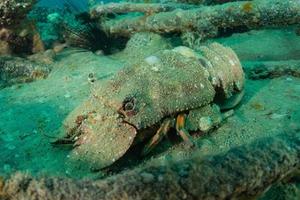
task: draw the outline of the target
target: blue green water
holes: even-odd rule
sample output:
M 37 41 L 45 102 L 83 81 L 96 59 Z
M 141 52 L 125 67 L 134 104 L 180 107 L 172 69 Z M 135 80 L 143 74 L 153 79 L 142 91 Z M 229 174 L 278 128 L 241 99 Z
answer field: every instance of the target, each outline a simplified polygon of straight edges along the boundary
M 66 1 L 61 0 L 49 1 L 44 0 L 38 3 L 28 15 L 28 20 L 35 22 L 35 30 L 44 46 L 40 52 L 14 52 L 7 55 L 0 55 L 0 176 L 6 178 L 18 172 L 27 173 L 35 177 L 43 175 L 51 177 L 66 177 L 74 179 L 103 179 L 108 176 L 129 170 L 136 169 L 153 164 L 158 164 L 173 160 L 183 160 L 189 158 L 192 154 L 187 153 L 184 145 L 177 134 L 164 139 L 150 155 L 145 157 L 139 157 L 139 151 L 143 148 L 143 144 L 135 146 L 110 168 L 103 170 L 92 170 L 83 163 L 70 162 L 69 157 L 73 147 L 69 145 L 55 146 L 50 143 L 55 139 L 61 136 L 63 128 L 63 122 L 70 113 L 91 95 L 94 84 L 90 79 L 95 77 L 97 83 L 104 84 L 127 65 L 131 64 L 140 59 L 151 56 L 153 52 L 182 45 L 178 35 L 163 35 L 166 43 L 160 42 L 150 42 L 144 45 L 142 40 L 133 49 L 125 45 L 129 38 L 117 37 L 111 37 L 98 30 L 97 34 L 93 34 L 91 27 L 96 28 L 86 18 L 88 7 L 88 1 Z M 299 134 L 300 126 L 300 39 L 297 25 L 288 27 L 270 28 L 256 30 L 242 31 L 228 35 L 221 35 L 217 38 L 205 40 L 201 45 L 205 45 L 216 42 L 233 49 L 240 60 L 246 74 L 245 95 L 240 103 L 234 110 L 234 114 L 217 128 L 207 134 L 195 134 L 194 139 L 198 156 L 213 156 L 239 146 L 243 146 L 265 137 L 276 137 L 280 134 L 294 132 Z M 4 70 L 2 61 L 6 56 L 14 58 L 20 57 L 42 65 L 51 71 L 42 78 L 26 79 L 26 72 L 19 76 L 8 70 Z M 277 70 L 275 76 L 269 75 L 265 77 L 251 78 L 249 71 L 261 67 L 276 66 L 283 68 L 293 66 L 293 72 L 287 71 L 282 73 Z M 71 38 L 78 33 L 84 41 Z M 56 55 L 42 54 L 48 50 L 54 51 Z M 67 11 L 63 8 L 66 3 L 73 8 Z M 297 180 L 295 186 L 299 189 Z M 3 48 L 5 43 L 0 43 Z M 170 43 L 169 47 L 163 46 Z

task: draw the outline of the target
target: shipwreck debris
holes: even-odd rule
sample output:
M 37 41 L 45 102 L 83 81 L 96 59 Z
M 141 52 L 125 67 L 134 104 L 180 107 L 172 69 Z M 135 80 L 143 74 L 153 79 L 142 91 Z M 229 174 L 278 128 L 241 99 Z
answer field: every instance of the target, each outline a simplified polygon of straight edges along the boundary
M 287 1 L 277 0 L 273 1 L 267 0 L 254 0 L 252 1 L 233 2 L 212 6 L 202 6 L 198 8 L 185 10 L 179 9 L 169 12 L 155 13 L 151 15 L 147 16 L 124 17 L 124 16 L 113 19 L 101 21 L 99 22 L 103 30 L 107 33 L 112 35 L 129 36 L 137 32 L 153 32 L 162 34 L 169 33 L 196 33 L 202 40 L 206 38 L 214 37 L 218 36 L 219 32 L 223 29 L 229 28 L 233 29 L 236 27 L 246 26 L 250 29 L 255 29 L 273 26 L 277 27 L 298 24 L 300 20 L 300 6 L 299 1 L 295 0 Z M 93 9 L 92 8 L 91 13 L 97 13 L 97 10 Z M 108 11 L 101 11 L 102 12 L 110 12 Z
M 47 77 L 51 70 L 50 66 L 49 65 L 33 62 L 24 58 L 14 57 L 10 57 L 6 56 L 4 57 L 0 57 L 0 88 L 6 87 L 15 84 L 19 83 L 30 82 L 37 79 L 42 79 Z
M 300 77 L 300 61 L 298 60 L 289 60 L 287 61 L 262 61 L 254 63 L 246 63 L 245 66 L 245 70 L 248 78 L 251 79 L 255 80 L 260 79 L 268 79 L 275 78 L 283 76 L 287 76 Z
M 39 178 L 35 178 L 27 174 L 18 173 L 11 176 L 2 187 L 0 193 L 0 197 L 7 200 L 26 199 L 42 199 L 51 200 L 58 199 L 63 196 L 65 200 L 94 199 L 196 199 L 216 199 L 218 200 L 248 198 L 262 194 L 271 185 L 293 175 L 300 166 L 300 141 L 299 134 L 295 133 L 283 134 L 277 137 L 264 138 L 247 145 L 234 148 L 226 153 L 202 158 L 195 153 L 193 157 L 180 161 L 171 161 L 161 164 L 157 163 L 140 168 L 124 172 L 121 174 L 112 176 L 103 180 L 73 180 L 65 178 L 43 177 Z

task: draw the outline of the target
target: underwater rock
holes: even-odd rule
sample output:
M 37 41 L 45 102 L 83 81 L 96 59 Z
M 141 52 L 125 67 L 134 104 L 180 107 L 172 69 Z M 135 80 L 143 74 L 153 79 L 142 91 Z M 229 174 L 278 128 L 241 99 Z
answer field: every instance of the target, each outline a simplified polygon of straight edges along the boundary
M 0 197 L 9 200 L 25 199 L 48 200 L 52 200 L 59 199 L 63 196 L 65 200 L 75 200 L 84 199 L 88 200 L 97 199 L 214 199 L 218 200 L 233 199 L 240 199 L 244 198 L 248 199 L 259 196 L 272 185 L 283 179 L 292 175 L 300 166 L 300 153 L 299 155 L 300 141 L 299 134 L 296 133 L 284 134 L 274 137 L 264 138 L 247 145 L 234 148 L 228 152 L 212 156 L 202 157 L 195 155 L 180 161 L 168 161 L 167 163 L 144 166 L 144 167 L 126 171 L 121 174 L 110 177 L 103 180 L 73 180 L 65 178 L 45 177 L 35 178 L 27 174 L 17 173 L 5 181 L 0 191 Z
M 0 88 L 6 87 L 14 84 L 19 83 L 30 82 L 37 79 L 42 79 L 46 77 L 47 77 L 51 70 L 49 66 L 47 65 L 35 63 L 23 58 L 15 57 L 0 57 Z
M 278 0 L 253 0 L 255 1 L 237 2 L 225 3 L 225 4 L 213 6 L 203 6 L 197 9 L 185 10 L 177 10 L 155 14 L 148 16 L 141 16 L 121 17 L 105 21 L 101 21 L 101 26 L 105 32 L 112 35 L 129 36 L 137 32 L 152 32 L 164 34 L 165 33 L 184 33 L 188 32 L 197 33 L 198 37 L 202 40 L 209 37 L 217 37 L 220 31 L 228 28 L 233 30 L 239 27 L 246 27 L 250 29 L 256 29 L 271 26 L 275 26 L 279 27 L 288 25 L 299 24 L 300 18 L 300 6 L 297 0 L 286 1 Z

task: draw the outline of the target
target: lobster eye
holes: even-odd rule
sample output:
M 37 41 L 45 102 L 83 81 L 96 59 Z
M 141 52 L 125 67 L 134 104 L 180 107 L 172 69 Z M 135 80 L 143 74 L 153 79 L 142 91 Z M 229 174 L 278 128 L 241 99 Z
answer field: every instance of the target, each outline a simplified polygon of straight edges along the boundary
M 133 102 L 129 102 L 124 105 L 124 109 L 125 111 L 129 111 L 134 109 L 134 105 Z
M 135 116 L 138 112 L 138 108 L 137 99 L 136 100 L 135 96 L 131 95 L 129 96 L 127 96 L 123 101 L 121 109 L 119 111 L 125 118 L 127 117 L 131 117 Z
M 123 110 L 126 111 L 133 111 L 135 108 L 135 98 L 127 98 L 129 99 L 125 99 L 123 103 Z

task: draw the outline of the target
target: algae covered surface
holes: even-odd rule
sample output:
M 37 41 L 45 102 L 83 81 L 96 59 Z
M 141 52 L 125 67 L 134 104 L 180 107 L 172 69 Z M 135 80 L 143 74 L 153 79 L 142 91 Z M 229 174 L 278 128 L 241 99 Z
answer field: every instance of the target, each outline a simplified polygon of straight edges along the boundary
M 195 146 L 191 149 L 173 130 L 159 143 L 148 156 L 140 156 L 145 143 L 140 143 L 131 146 L 127 153 L 106 169 L 91 169 L 86 163 L 70 161 L 70 154 L 73 148 L 72 144 L 62 145 L 55 145 L 51 143 L 64 135 L 63 124 L 67 116 L 90 97 L 96 84 L 104 85 L 124 67 L 149 57 L 157 52 L 177 47 L 179 38 L 162 37 L 153 33 L 145 33 L 134 35 L 135 40 L 129 40 L 124 48 L 105 53 L 88 49 L 69 47 L 56 51 L 56 56 L 46 63 L 37 63 L 27 70 L 38 69 L 29 79 L 25 78 L 28 74 L 26 70 L 17 74 L 0 67 L 0 198 L 4 187 L 9 196 L 15 192 L 19 194 L 15 199 L 32 195 L 43 200 L 41 193 L 29 191 L 38 191 L 40 186 L 46 199 L 55 199 L 65 194 L 57 192 L 61 188 L 73 190 L 76 199 L 93 199 L 97 198 L 116 199 L 145 199 L 150 198 L 177 199 L 210 199 L 241 198 L 240 193 L 244 198 L 277 199 L 299 199 L 299 169 L 300 97 L 300 38 L 297 34 L 297 27 L 252 30 L 244 33 L 235 33 L 229 36 L 206 40 L 200 44 L 205 45 L 217 42 L 234 50 L 240 60 L 246 76 L 244 96 L 233 112 L 216 128 L 206 133 L 197 131 L 191 133 Z M 27 180 L 30 184 L 23 193 L 13 187 Z M 222 175 L 232 177 L 227 179 L 212 179 L 213 169 Z M 234 189 L 217 185 L 223 181 L 232 182 Z M 149 195 L 161 185 L 160 193 L 153 196 Z M 198 173 L 202 170 L 207 170 L 208 179 L 213 183 L 205 182 L 205 172 Z M 238 182 L 239 176 L 251 182 Z M 204 180 L 203 185 L 197 187 L 197 180 Z M 3 178 L 11 181 L 1 186 Z M 274 184 L 269 190 L 265 191 L 266 187 Z M 168 192 L 162 197 L 163 189 Z M 39 177 L 47 177 L 39 182 Z M 92 190 L 101 192 L 87 193 Z M 208 187 L 206 183 L 217 187 Z M 112 91 L 105 91 L 109 96 Z M 246 162 L 254 163 L 253 167 Z M 157 183 L 157 187 L 149 185 Z M 237 169 L 236 173 L 230 169 Z M 52 186 L 48 186 L 48 179 Z M 80 190 L 82 186 L 87 190 Z M 67 194 L 66 198 L 73 198 Z M 4 59 L 13 59 L 11 56 Z M 153 188 L 148 190 L 142 187 Z M 198 195 L 204 191 L 203 196 Z M 16 82 L 13 76 L 17 76 Z M 32 181 L 36 177 L 36 182 Z

